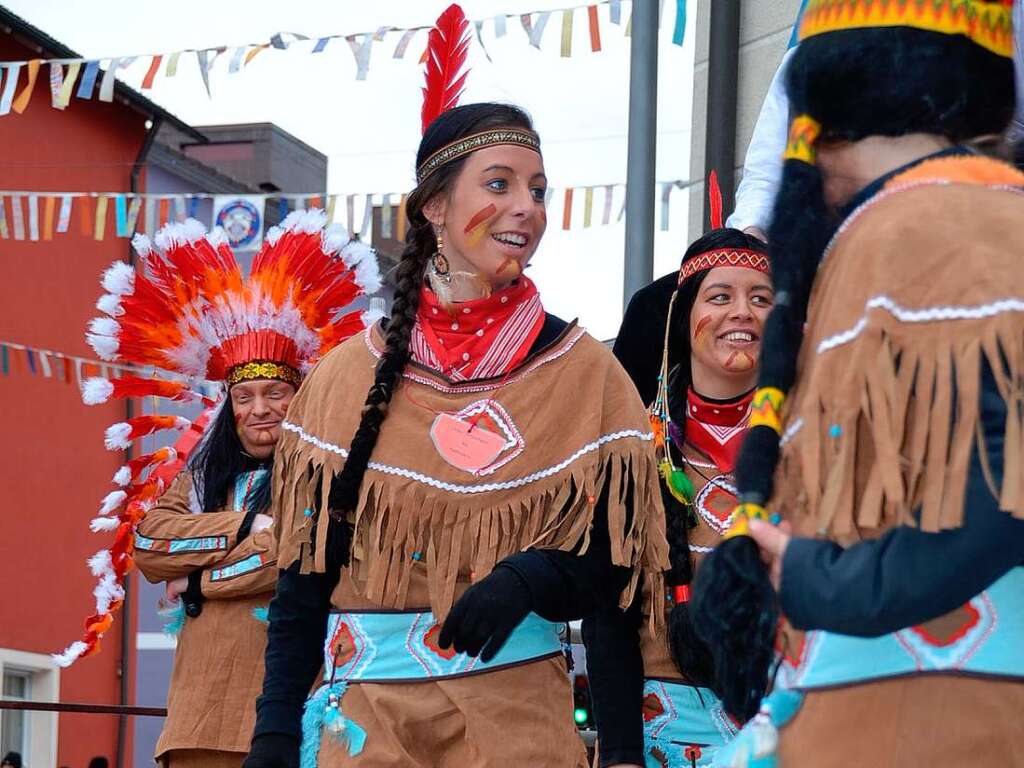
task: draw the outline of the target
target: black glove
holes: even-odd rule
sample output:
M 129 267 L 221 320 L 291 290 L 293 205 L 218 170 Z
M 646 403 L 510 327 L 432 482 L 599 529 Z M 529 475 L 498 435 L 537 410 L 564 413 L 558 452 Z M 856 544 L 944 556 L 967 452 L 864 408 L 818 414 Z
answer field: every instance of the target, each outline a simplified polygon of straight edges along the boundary
M 201 591 L 202 575 L 202 569 L 197 569 L 189 574 L 188 579 L 188 587 L 181 595 L 186 615 L 191 618 L 196 618 L 202 614 L 202 605 L 206 601 Z
M 440 648 L 447 648 L 453 645 L 457 652 L 478 656 L 485 662 L 490 661 L 502 647 L 515 627 L 528 615 L 532 608 L 532 600 L 530 590 L 524 579 L 513 568 L 499 564 L 487 577 L 470 587 L 455 603 L 442 627 L 438 640 Z
M 254 736 L 249 754 L 242 765 L 242 768 L 299 768 L 299 755 L 300 741 L 295 737 L 287 734 L 275 733 L 267 733 Z

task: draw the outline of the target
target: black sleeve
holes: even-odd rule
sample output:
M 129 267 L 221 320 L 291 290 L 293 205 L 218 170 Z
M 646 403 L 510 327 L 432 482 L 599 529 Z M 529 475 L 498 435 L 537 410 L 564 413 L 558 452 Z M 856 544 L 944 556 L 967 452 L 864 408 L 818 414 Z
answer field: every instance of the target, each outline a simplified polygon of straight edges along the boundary
M 265 674 L 262 695 L 256 700 L 257 717 L 253 737 L 270 733 L 285 734 L 301 738 L 301 717 L 304 704 L 322 664 L 322 651 L 330 605 L 330 597 L 341 571 L 334 571 L 332 577 L 325 574 L 299 574 L 299 564 L 295 563 L 289 568 L 280 572 L 274 597 L 269 606 L 268 641 L 265 656 Z
M 984 450 L 997 488 L 1002 484 L 1004 432 L 1007 412 L 1005 403 L 999 395 L 990 371 L 986 369 L 982 387 L 981 408 L 984 443 L 973 450 L 965 495 L 964 525 L 959 529 L 930 534 L 901 525 L 879 539 L 856 544 L 844 550 L 833 542 L 792 538 L 783 561 L 780 600 L 785 615 L 797 628 L 826 630 L 856 636 L 875 637 L 942 616 L 967 602 L 1024 560 L 1024 522 L 1001 510 L 984 477 L 979 450 Z
M 582 630 L 586 653 L 587 667 L 598 733 L 600 767 L 622 763 L 644 764 L 644 740 L 642 714 L 644 672 L 639 637 L 639 627 L 642 621 L 641 598 L 639 593 L 628 611 L 623 611 L 616 605 L 605 606 L 583 620 Z
M 540 549 L 531 549 L 506 558 L 501 564 L 514 570 L 530 588 L 532 610 L 549 621 L 558 622 L 579 619 L 608 604 L 614 605 L 619 594 L 629 581 L 632 569 L 613 565 L 611 561 L 607 516 L 607 488 L 596 503 L 589 545 L 585 553 Z

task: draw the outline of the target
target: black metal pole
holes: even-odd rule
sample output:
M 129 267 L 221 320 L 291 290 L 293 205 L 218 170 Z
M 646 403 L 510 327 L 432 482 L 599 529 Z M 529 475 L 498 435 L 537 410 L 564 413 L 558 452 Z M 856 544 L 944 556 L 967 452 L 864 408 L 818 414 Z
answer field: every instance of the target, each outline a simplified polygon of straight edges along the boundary
M 632 14 L 626 204 L 624 286 L 624 308 L 636 291 L 651 281 L 653 272 L 656 136 L 659 0 L 634 0 Z
M 706 120 L 705 166 L 705 180 L 713 169 L 717 172 L 723 200 L 723 208 L 726 213 L 733 211 L 735 201 L 736 135 L 740 4 L 739 0 L 711 0 L 709 60 Z M 710 228 L 710 207 L 705 193 L 704 209 L 704 232 Z

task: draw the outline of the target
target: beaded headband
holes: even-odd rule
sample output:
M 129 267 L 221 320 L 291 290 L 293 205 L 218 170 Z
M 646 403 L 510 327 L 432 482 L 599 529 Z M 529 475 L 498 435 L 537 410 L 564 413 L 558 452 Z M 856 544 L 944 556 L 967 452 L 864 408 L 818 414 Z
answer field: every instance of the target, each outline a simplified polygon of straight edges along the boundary
M 685 261 L 680 268 L 677 285 L 681 285 L 685 280 L 698 272 L 719 267 L 738 267 L 752 269 L 765 274 L 769 274 L 770 270 L 768 257 L 764 254 L 750 249 L 734 248 L 727 248 L 708 251 L 697 255 Z
M 509 129 L 489 130 L 470 135 L 446 145 L 428 157 L 417 170 L 417 183 L 422 183 L 440 167 L 474 151 L 494 146 L 509 145 L 526 147 L 540 154 L 540 138 L 535 132 L 523 129 Z
M 976 44 L 998 55 L 1009 57 L 1013 55 L 1012 0 L 809 0 L 800 22 L 799 35 L 800 41 L 827 32 L 851 29 L 903 26 L 940 33 L 963 35 Z
M 292 384 L 297 387 L 301 382 L 301 376 L 298 371 L 287 365 L 271 361 L 250 361 L 232 368 L 229 372 L 227 378 L 227 383 L 229 387 L 241 382 L 265 379 L 277 380 Z

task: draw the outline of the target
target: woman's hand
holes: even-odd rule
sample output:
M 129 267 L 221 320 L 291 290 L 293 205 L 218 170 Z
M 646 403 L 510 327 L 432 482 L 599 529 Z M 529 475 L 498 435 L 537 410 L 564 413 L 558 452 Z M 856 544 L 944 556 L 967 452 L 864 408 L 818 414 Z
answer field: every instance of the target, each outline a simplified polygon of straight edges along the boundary
M 187 590 L 188 586 L 188 577 L 180 577 L 166 582 L 164 599 L 169 604 L 175 604 L 179 599 L 181 594 Z
M 784 521 L 778 526 L 759 520 L 751 520 L 749 525 L 751 537 L 756 541 L 760 549 L 762 558 L 769 569 L 770 579 L 776 591 L 780 591 L 781 585 L 783 559 L 791 537 L 790 533 L 791 527 L 789 523 Z
M 254 516 L 252 523 L 251 532 L 256 533 L 271 528 L 274 522 L 273 518 L 265 514 L 259 513 Z
M 511 633 L 531 610 L 532 600 L 529 588 L 523 579 L 513 568 L 499 565 L 488 576 L 470 587 L 452 607 L 438 637 L 438 643 L 441 648 L 453 647 L 457 652 L 480 657 L 483 662 L 490 661 L 505 643 Z

